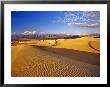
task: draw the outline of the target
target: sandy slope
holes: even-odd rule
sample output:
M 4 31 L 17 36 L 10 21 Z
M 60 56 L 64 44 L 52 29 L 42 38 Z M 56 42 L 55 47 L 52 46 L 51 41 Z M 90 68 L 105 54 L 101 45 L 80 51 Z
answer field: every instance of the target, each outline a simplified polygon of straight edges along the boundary
M 59 76 L 100 76 L 100 70 L 99 66 L 94 65 L 81 61 L 70 58 L 68 57 L 70 56 L 65 56 L 55 53 L 51 52 L 51 50 L 49 51 L 46 50 L 41 48 L 41 47 L 25 45 L 18 45 L 16 46 L 12 46 L 12 76 L 27 76 L 25 77 L 30 76 L 46 76 L 44 77 L 50 76 L 54 76 L 58 77 Z M 77 57 L 82 52 L 80 52 L 74 57 Z M 84 57 L 83 55 L 82 58 Z M 88 57 L 89 59 L 89 56 Z
M 91 48 L 99 52 L 100 50 L 100 48 L 99 41 L 89 41 L 88 44 Z
M 100 53 L 100 38 L 86 37 L 81 37 L 83 38 L 69 39 L 58 39 L 57 41 L 57 45 L 55 46 L 52 45 L 55 45 L 55 40 L 43 40 L 45 41 L 41 40 L 37 40 L 23 41 L 19 43 L 23 44 L 29 44 L 27 45 L 31 44 L 29 45 L 45 46 L 52 46 L 55 48 L 61 48 L 72 49 L 82 51 L 96 53 Z M 91 45 L 92 46 L 91 48 L 89 45 L 89 42 L 92 42 L 90 43 Z M 97 50 L 93 49 L 92 47 L 94 47 L 95 48 L 99 50 Z
M 99 51 L 92 49 L 94 48 L 92 48 L 87 44 L 91 41 L 95 42 L 94 43 L 90 43 L 94 45 L 93 47 L 95 47 L 99 50 L 100 50 L 100 39 L 99 38 L 85 37 L 81 37 L 83 38 L 73 39 L 69 39 L 65 40 L 67 39 L 58 40 L 58 45 L 54 47 L 57 48 L 61 48 L 72 49 L 82 51 L 91 52 L 95 53 L 99 53 Z M 98 46 L 96 46 L 96 45 L 97 45 Z
M 68 58 L 71 59 L 77 60 L 83 62 L 94 65 L 100 66 L 100 54 L 99 53 L 95 53 L 89 52 L 81 51 L 70 49 L 60 48 L 56 48 L 44 46 L 43 48 L 43 46 L 39 46 L 40 48 L 46 51 L 51 52 L 55 54 L 63 56 Z

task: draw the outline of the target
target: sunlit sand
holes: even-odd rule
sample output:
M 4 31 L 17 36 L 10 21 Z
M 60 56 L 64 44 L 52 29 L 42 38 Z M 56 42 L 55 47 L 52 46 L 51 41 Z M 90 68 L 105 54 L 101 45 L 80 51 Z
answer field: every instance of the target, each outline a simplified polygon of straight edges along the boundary
M 13 43 L 11 47 L 11 66 L 12 64 L 11 71 L 11 75 L 15 77 L 35 77 L 33 76 L 40 77 L 80 77 L 96 77 L 100 76 L 100 38 L 87 37 L 83 37 L 81 38 L 71 39 L 67 39 L 49 40 L 32 40 L 32 39 L 28 41 L 21 41 Z

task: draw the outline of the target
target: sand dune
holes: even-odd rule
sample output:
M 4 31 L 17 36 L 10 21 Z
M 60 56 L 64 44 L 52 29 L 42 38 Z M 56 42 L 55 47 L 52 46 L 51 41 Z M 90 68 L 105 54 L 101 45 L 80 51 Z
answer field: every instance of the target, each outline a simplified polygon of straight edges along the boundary
M 67 39 L 58 40 L 58 45 L 54 47 L 57 48 L 61 48 L 72 49 L 82 51 L 91 52 L 95 53 L 99 53 L 98 49 L 99 51 L 100 49 L 100 39 L 99 38 L 87 37 L 81 37 L 83 38 L 73 39 L 69 39 L 65 40 Z M 96 43 L 97 44 L 91 43 L 95 45 L 93 47 L 97 47 L 98 50 L 96 50 L 90 47 L 88 44 L 91 40 L 92 41 Z M 96 46 L 96 45 L 97 45 L 98 46 Z
M 33 76 L 42 77 L 75 77 L 73 76 L 80 77 L 87 77 L 85 76 L 92 77 L 96 77 L 100 76 L 100 39 L 98 38 L 86 37 L 82 37 L 84 38 L 70 39 L 65 39 L 51 40 L 32 40 L 22 41 L 12 44 L 11 49 L 11 63 L 12 61 L 11 72 L 12 76 L 17 77 L 30 77 L 28 76 L 35 77 Z M 57 43 L 55 42 L 57 41 Z
M 53 46 L 55 48 L 61 48 L 72 49 L 81 51 L 90 52 L 97 53 L 101 53 L 99 52 L 100 50 L 100 38 L 86 37 L 81 37 L 83 38 L 69 39 L 57 39 L 57 41 L 56 39 L 57 43 L 56 45 L 55 40 L 35 40 L 25 41 L 20 42 L 19 44 L 23 44 L 27 45 L 25 44 L 29 45 L 30 43 L 30 45 L 45 46 Z M 99 50 L 96 50 L 97 48 Z M 96 49 L 94 49 L 95 47 Z
M 82 51 L 75 50 L 62 48 L 56 48 L 44 46 L 36 46 L 39 47 L 41 49 L 42 49 L 51 53 L 52 51 L 52 53 L 66 57 L 70 59 L 72 59 L 76 60 L 90 64 L 100 66 L 100 54 L 99 53 L 95 53 Z
M 97 51 L 100 51 L 100 48 L 99 41 L 89 41 L 88 44 L 91 48 Z
M 34 46 L 22 45 L 18 45 L 16 46 L 12 46 L 12 52 L 13 50 L 12 55 L 13 55 L 12 58 L 12 76 L 21 76 L 25 77 L 26 75 L 26 77 L 31 76 L 39 76 L 37 77 L 42 76 L 47 77 L 47 76 L 51 77 L 50 76 L 60 77 L 63 76 L 67 77 L 68 76 L 84 76 L 82 77 L 89 76 L 100 76 L 99 71 L 100 73 L 100 69 L 99 66 L 94 65 L 86 63 L 79 61 L 66 57 L 50 52 L 46 51 L 45 49 L 43 50 L 42 48 Z

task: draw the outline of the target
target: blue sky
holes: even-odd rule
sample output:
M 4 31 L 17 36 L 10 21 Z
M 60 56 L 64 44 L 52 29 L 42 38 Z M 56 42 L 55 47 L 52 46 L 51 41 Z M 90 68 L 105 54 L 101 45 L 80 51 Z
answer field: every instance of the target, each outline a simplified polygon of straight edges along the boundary
M 18 33 L 22 33 L 26 31 L 30 31 L 30 32 L 34 31 L 39 32 L 56 33 L 71 33 L 76 34 L 93 33 L 99 33 L 100 31 L 100 12 L 98 11 L 12 11 L 11 14 L 11 28 L 12 30 L 10 31 Z

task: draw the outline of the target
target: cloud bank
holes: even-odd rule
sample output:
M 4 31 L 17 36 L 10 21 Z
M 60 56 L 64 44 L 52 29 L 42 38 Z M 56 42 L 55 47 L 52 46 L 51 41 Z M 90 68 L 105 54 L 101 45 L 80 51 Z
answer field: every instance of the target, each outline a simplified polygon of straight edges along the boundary
M 96 28 L 100 27 L 100 12 L 98 11 L 66 11 L 68 12 L 64 12 L 64 16 L 63 17 L 59 17 L 57 21 L 58 22 L 62 23 L 66 23 L 67 25 L 72 27 L 76 26 L 83 27 Z

